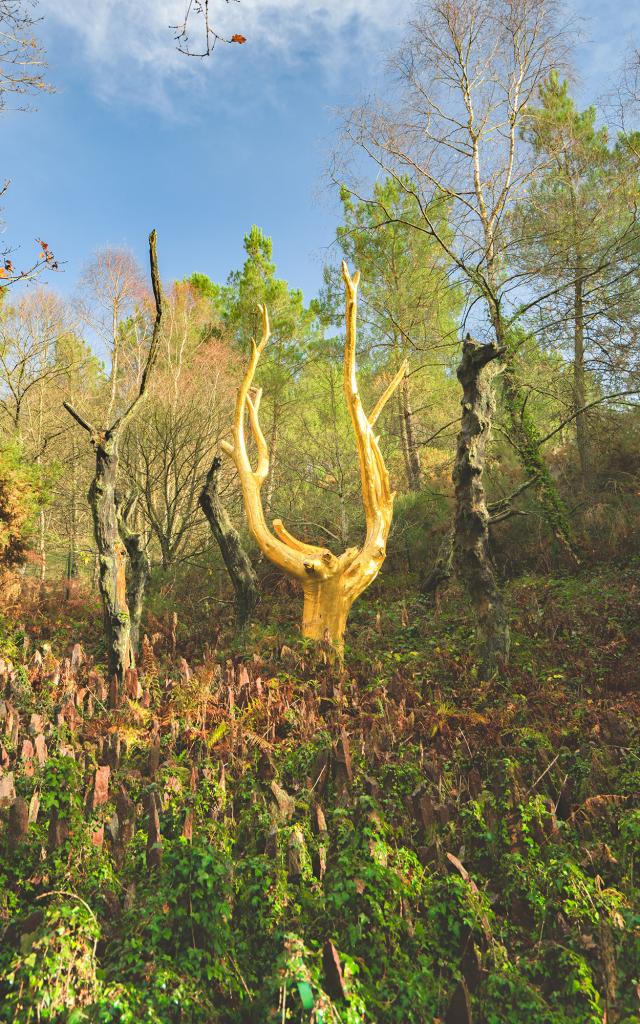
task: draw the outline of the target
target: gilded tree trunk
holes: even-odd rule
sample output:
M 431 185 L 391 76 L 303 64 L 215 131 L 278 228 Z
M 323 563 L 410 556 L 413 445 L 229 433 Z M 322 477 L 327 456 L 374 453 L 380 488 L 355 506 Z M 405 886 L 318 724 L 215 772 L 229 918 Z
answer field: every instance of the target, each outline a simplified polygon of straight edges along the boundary
M 358 272 L 352 278 L 343 262 L 343 276 L 346 294 L 346 338 L 343 369 L 344 393 L 356 440 L 366 527 L 365 539 L 360 549 L 350 548 L 338 557 L 328 549 L 301 541 L 291 535 L 279 519 L 273 520 L 272 531 L 267 525 L 260 490 L 269 473 L 269 449 L 259 421 L 259 413 L 262 391 L 252 386 L 259 358 L 270 338 L 270 325 L 266 307 L 261 307 L 263 326 L 260 342 L 252 341 L 249 363 L 238 392 L 232 431 L 233 442 L 221 442 L 222 449 L 233 458 L 241 482 L 249 530 L 263 554 L 288 575 L 301 583 L 304 595 L 302 634 L 311 639 L 328 641 L 341 657 L 348 614 L 354 601 L 374 580 L 386 556 L 386 543 L 391 525 L 394 495 L 374 430 L 378 418 L 406 372 L 406 363 L 402 365 L 368 416 L 364 411 L 359 393 L 355 366 Z M 257 452 L 257 465 L 253 468 L 246 445 L 245 421 L 248 415 Z
M 207 475 L 205 486 L 200 495 L 199 502 L 218 544 L 235 592 L 236 620 L 236 629 L 239 633 L 250 623 L 259 597 L 258 582 L 250 559 L 220 497 L 218 483 L 221 460 L 216 456 Z
M 341 653 L 344 646 L 344 637 L 348 615 L 353 602 L 346 597 L 343 576 L 338 576 L 320 580 L 311 580 L 303 583 L 303 593 L 304 597 L 302 625 L 302 634 L 307 638 L 328 643 Z
M 509 627 L 489 551 L 489 516 L 483 479 L 487 441 L 489 437 L 494 406 L 492 380 L 498 369 L 495 360 L 504 352 L 496 344 L 482 345 L 467 336 L 464 342 L 462 359 L 457 374 L 463 389 L 462 414 L 453 475 L 456 501 L 455 532 L 455 558 L 461 577 L 465 583 L 476 613 L 479 663 L 484 674 L 491 674 L 498 666 L 500 661 L 507 659 L 509 651 Z
M 98 584 L 103 606 L 104 624 L 107 643 L 109 675 L 121 682 L 127 669 L 133 667 L 134 662 L 131 644 L 131 623 L 126 591 L 126 552 L 119 533 L 115 487 L 118 461 L 117 442 L 107 431 L 94 434 L 92 440 L 96 454 L 96 472 L 87 496 L 92 511 L 98 558 Z

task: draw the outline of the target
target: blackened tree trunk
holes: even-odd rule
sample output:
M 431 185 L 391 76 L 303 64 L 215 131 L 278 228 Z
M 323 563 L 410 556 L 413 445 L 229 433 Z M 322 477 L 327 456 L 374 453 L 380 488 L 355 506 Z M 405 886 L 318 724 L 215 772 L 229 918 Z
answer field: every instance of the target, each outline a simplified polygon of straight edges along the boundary
M 131 418 L 146 394 L 149 377 L 157 358 L 162 320 L 162 294 L 156 254 L 156 232 L 152 231 L 149 237 L 149 253 L 151 277 L 156 313 L 149 349 L 138 392 L 124 412 L 108 427 L 99 430 L 89 422 L 67 402 L 63 403 L 65 409 L 88 434 L 96 456 L 95 475 L 89 490 L 88 499 L 92 512 L 97 553 L 98 583 L 103 606 L 105 637 L 107 642 L 109 670 L 111 681 L 121 685 L 128 669 L 134 667 L 131 632 L 131 616 L 127 600 L 126 549 L 120 534 L 116 490 L 118 462 L 118 440 L 120 433 Z
M 120 536 L 125 547 L 128 559 L 126 590 L 126 595 L 130 616 L 130 625 L 131 646 L 134 657 L 140 653 L 140 629 L 146 589 L 151 573 L 151 567 L 144 538 L 139 531 L 135 529 L 132 518 L 136 500 L 129 499 L 124 502 L 118 502 L 118 524 Z
M 492 380 L 499 368 L 496 360 L 506 351 L 494 343 L 482 345 L 467 336 L 463 345 L 462 359 L 457 374 L 463 389 L 462 414 L 453 475 L 456 501 L 455 530 L 455 559 L 462 579 L 465 583 L 476 613 L 479 663 L 483 674 L 491 674 L 509 655 L 509 627 L 489 550 L 489 516 L 483 479 L 487 441 L 490 433 L 494 404 Z
M 115 492 L 118 460 L 117 439 L 108 430 L 103 432 L 91 432 L 91 439 L 96 455 L 96 470 L 88 495 L 94 523 L 94 532 L 98 554 L 98 583 L 103 606 L 104 623 L 110 677 L 116 676 L 119 681 L 123 680 L 125 672 L 134 665 L 131 641 L 131 621 L 126 592 L 126 552 L 119 533 L 117 507 Z
M 250 559 L 242 544 L 240 535 L 233 525 L 219 494 L 219 473 L 222 462 L 217 456 L 213 461 L 199 499 L 200 505 L 209 523 L 220 550 L 235 591 L 236 619 L 236 631 L 241 632 L 251 621 L 259 596 L 257 578 Z

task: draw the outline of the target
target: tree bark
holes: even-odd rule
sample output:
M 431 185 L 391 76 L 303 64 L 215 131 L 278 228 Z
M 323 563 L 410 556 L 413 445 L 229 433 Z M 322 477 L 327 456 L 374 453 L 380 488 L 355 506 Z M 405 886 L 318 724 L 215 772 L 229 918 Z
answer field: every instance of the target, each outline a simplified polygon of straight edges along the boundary
M 151 573 L 151 567 L 144 540 L 140 532 L 132 527 L 131 517 L 133 506 L 132 502 L 122 504 L 116 499 L 118 514 L 118 524 L 120 536 L 127 552 L 128 562 L 126 577 L 126 595 L 131 621 L 130 630 L 131 646 L 134 657 L 138 655 L 140 650 L 140 630 L 146 589 Z
M 304 637 L 317 641 L 323 641 L 335 648 L 338 654 L 342 653 L 347 620 L 352 605 L 356 595 L 351 598 L 345 591 L 343 575 L 321 580 L 311 580 L 303 582 L 303 613 L 301 630 Z
M 404 428 L 403 435 L 405 446 L 405 456 L 408 486 L 410 490 L 416 492 L 421 489 L 422 481 L 422 473 L 418 448 L 415 435 L 415 420 L 411 405 L 410 393 L 408 377 L 406 371 L 399 389 L 400 402 Z
M 39 541 L 40 567 L 40 580 L 43 584 L 46 578 L 47 564 L 46 537 L 46 526 L 44 509 L 41 509 L 39 515 L 39 530 L 40 534 Z
M 126 671 L 134 666 L 134 661 L 131 643 L 131 619 L 127 602 L 125 565 L 126 561 L 125 547 L 120 538 L 115 490 L 118 460 L 117 439 L 108 431 L 92 433 L 91 439 L 96 455 L 96 471 L 88 493 L 88 499 L 92 512 L 98 556 L 98 583 L 103 605 L 105 634 L 107 641 L 109 675 L 121 682 Z
M 236 629 L 239 633 L 250 623 L 259 597 L 257 578 L 250 559 L 242 544 L 240 535 L 233 525 L 219 494 L 219 473 L 221 466 L 221 459 L 216 457 L 213 461 L 200 496 L 199 502 L 218 544 L 235 592 L 236 620 Z
M 457 374 L 463 389 L 462 413 L 453 478 L 456 500 L 455 531 L 455 558 L 462 578 L 466 585 L 477 616 L 477 636 L 480 667 L 483 674 L 490 674 L 508 657 L 510 640 L 508 623 L 489 551 L 489 516 L 483 479 L 486 446 L 490 433 L 494 402 L 492 380 L 498 370 L 496 361 L 505 351 L 494 343 L 482 345 L 467 336 L 464 342 L 462 358 Z
M 576 436 L 580 467 L 582 487 L 586 485 L 589 469 L 588 432 L 587 415 L 584 409 L 586 402 L 586 394 L 584 338 L 584 279 L 579 275 L 574 282 L 574 348 L 573 387 L 574 409 L 576 420 Z

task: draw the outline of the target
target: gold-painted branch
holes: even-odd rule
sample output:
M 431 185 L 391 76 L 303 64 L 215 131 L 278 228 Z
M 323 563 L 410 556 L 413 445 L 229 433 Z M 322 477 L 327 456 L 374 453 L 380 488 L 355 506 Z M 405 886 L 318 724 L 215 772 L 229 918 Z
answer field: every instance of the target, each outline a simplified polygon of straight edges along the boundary
M 344 360 L 344 393 L 354 431 L 359 461 L 367 536 L 361 548 L 350 548 L 338 557 L 328 549 L 301 541 L 291 535 L 278 518 L 273 521 L 273 533 L 266 525 L 260 492 L 269 470 L 268 447 L 258 418 L 262 390 L 252 388 L 259 359 L 270 337 L 269 318 L 265 307 L 260 305 L 263 327 L 259 345 L 252 341 L 250 360 L 238 392 L 232 433 L 233 443 L 222 443 L 223 450 L 233 458 L 240 478 L 249 529 L 264 555 L 285 572 L 302 583 L 304 598 L 302 632 L 306 637 L 329 641 L 341 653 L 347 618 L 353 601 L 375 578 L 386 555 L 386 543 L 392 519 L 394 495 L 390 488 L 388 475 L 373 428 L 381 413 L 406 372 L 406 362 L 402 365 L 368 417 L 364 411 L 359 394 L 355 364 L 358 272 L 351 277 L 345 262 L 342 267 L 346 295 L 346 338 Z M 247 412 L 258 455 L 256 470 L 252 469 L 245 442 L 245 421 Z

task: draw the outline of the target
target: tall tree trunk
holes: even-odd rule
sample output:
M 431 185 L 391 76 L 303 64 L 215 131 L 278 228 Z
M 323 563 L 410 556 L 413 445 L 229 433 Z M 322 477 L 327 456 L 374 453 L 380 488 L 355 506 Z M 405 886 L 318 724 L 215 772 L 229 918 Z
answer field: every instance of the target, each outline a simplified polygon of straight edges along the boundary
M 78 575 L 78 533 L 77 510 L 77 464 L 74 437 L 73 456 L 72 479 L 72 497 L 71 512 L 70 535 L 70 576 L 74 578 Z
M 495 360 L 505 351 L 494 343 L 482 345 L 467 336 L 464 342 L 462 358 L 457 374 L 463 389 L 462 413 L 453 478 L 456 500 L 455 531 L 455 556 L 461 577 L 466 585 L 477 616 L 478 655 L 482 672 L 488 674 L 495 670 L 501 660 L 506 660 L 509 652 L 509 627 L 489 551 L 489 516 L 483 479 L 486 445 L 490 432 L 494 404 L 492 380 L 498 370 Z
M 44 509 L 41 509 L 39 515 L 39 531 L 40 535 L 39 540 L 40 568 L 40 579 L 41 583 L 44 583 L 46 576 L 47 563 L 46 546 L 46 530 L 45 513 Z
M 587 415 L 584 409 L 586 402 L 586 384 L 584 342 L 584 280 L 581 275 L 581 266 L 579 260 L 578 273 L 574 287 L 574 346 L 573 389 L 574 411 L 576 419 L 576 437 L 580 466 L 582 487 L 586 485 L 589 469 L 589 445 Z
M 259 597 L 257 578 L 250 559 L 219 495 L 219 473 L 222 462 L 217 456 L 213 461 L 200 496 L 199 502 L 218 544 L 235 592 L 236 618 L 236 629 L 239 633 L 250 623 Z
M 411 406 L 409 382 L 406 370 L 399 389 L 402 418 L 404 423 L 404 437 L 406 448 L 406 464 L 409 489 L 415 492 L 421 490 L 422 478 L 422 473 L 418 448 L 415 435 L 415 419 Z
M 131 645 L 131 620 L 127 602 L 125 569 L 126 557 L 125 548 L 119 533 L 115 489 L 118 459 L 117 440 L 107 431 L 94 433 L 91 438 L 96 454 L 96 472 L 87 496 L 92 511 L 98 556 L 98 583 L 103 606 L 105 634 L 107 641 L 109 675 L 123 682 L 125 671 L 135 665 Z
M 128 555 L 128 565 L 126 575 L 126 597 L 131 619 L 130 632 L 131 646 L 134 657 L 138 655 L 140 650 L 140 629 L 146 589 L 151 573 L 151 568 L 144 539 L 140 532 L 134 528 L 131 518 L 133 510 L 133 501 L 121 504 L 117 501 L 119 533 Z

